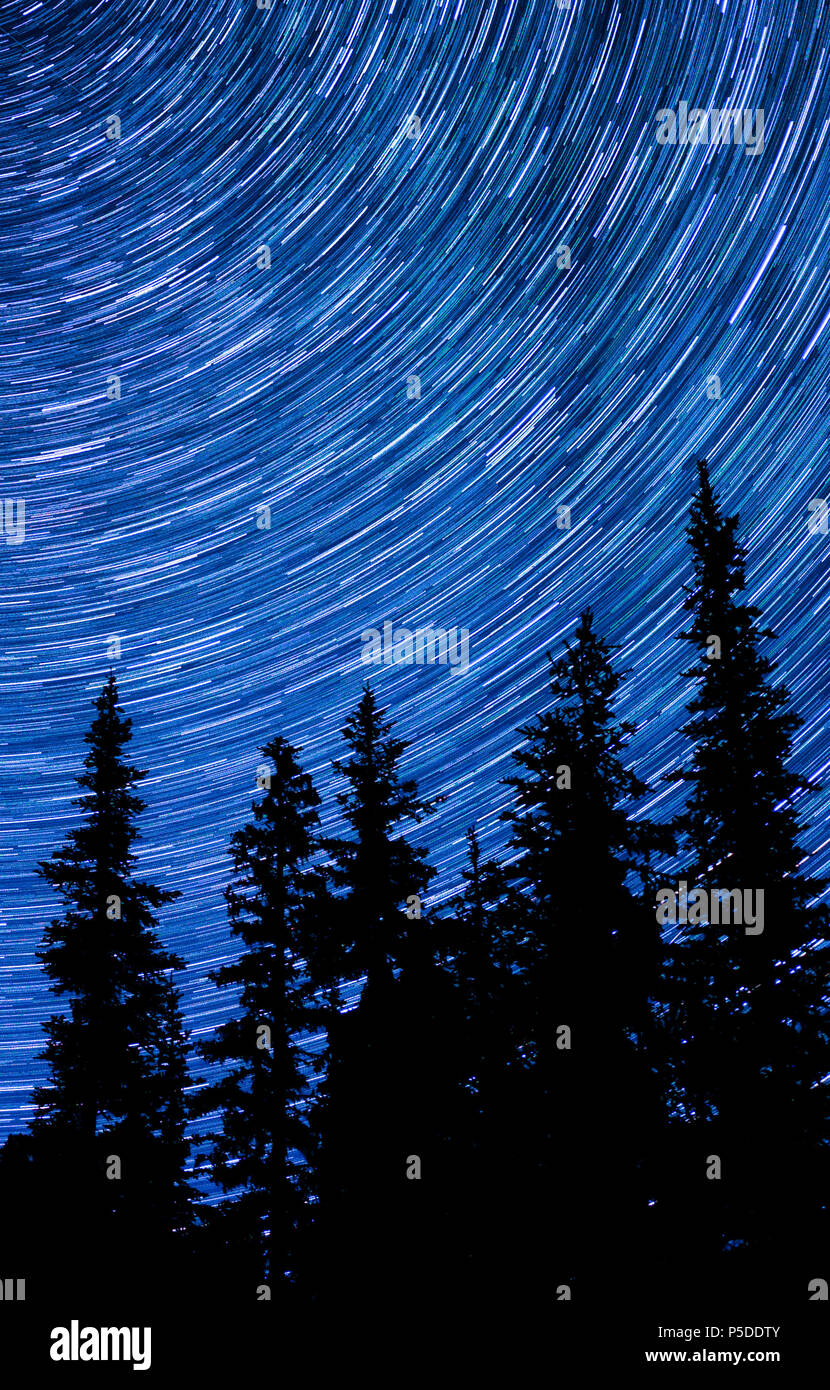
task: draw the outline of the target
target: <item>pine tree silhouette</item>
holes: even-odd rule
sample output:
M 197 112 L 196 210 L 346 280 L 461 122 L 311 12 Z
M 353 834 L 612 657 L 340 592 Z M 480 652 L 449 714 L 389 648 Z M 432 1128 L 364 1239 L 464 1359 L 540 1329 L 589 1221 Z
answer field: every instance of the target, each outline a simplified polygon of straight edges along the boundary
M 423 1239 L 441 1199 L 434 1184 L 445 1158 L 448 1099 L 439 1037 L 453 987 L 438 965 L 435 930 L 420 900 L 436 871 L 426 862 L 426 850 L 410 843 L 398 829 L 408 821 L 420 822 L 438 803 L 419 798 L 415 781 L 400 777 L 399 764 L 408 744 L 391 733 L 392 727 L 368 686 L 342 733 L 352 755 L 333 764 L 348 786 L 337 798 L 353 837 L 332 837 L 323 842 L 332 860 L 328 873 L 336 892 L 336 934 L 342 945 L 340 956 L 352 980 L 366 974 L 358 1008 L 335 1014 L 330 1022 L 327 1073 L 315 1112 L 317 1139 L 316 1179 L 320 1202 L 315 1261 L 317 1279 L 330 1308 L 352 1292 L 377 1306 L 386 1292 L 401 1297 L 393 1269 L 406 1265 L 408 1296 L 418 1299 Z M 420 1165 L 429 1176 L 413 1176 Z
M 334 761 L 333 768 L 348 782 L 348 789 L 336 796 L 344 819 L 354 834 L 351 838 L 328 837 L 323 843 L 332 860 L 329 872 L 332 885 L 346 894 L 339 913 L 338 937 L 345 947 L 343 964 L 353 979 L 366 974 L 367 991 L 390 979 L 393 968 L 403 965 L 408 943 L 416 941 L 423 933 L 409 924 L 416 919 L 406 916 L 406 898 L 422 895 L 437 872 L 427 862 L 427 852 L 394 832 L 403 821 L 420 822 L 435 810 L 440 800 L 420 800 L 414 780 L 401 778 L 397 767 L 409 744 L 391 734 L 393 723 L 386 719 L 368 685 L 342 732 L 352 756 Z
M 514 870 L 528 891 L 518 918 L 523 945 L 518 962 L 527 990 L 526 1042 L 534 1062 L 535 1100 L 522 1146 L 533 1160 L 530 1171 L 517 1173 L 516 1187 L 525 1194 L 522 1217 L 536 1238 L 527 1258 L 528 1278 L 537 1281 L 543 1302 L 555 1299 L 560 1285 L 600 1291 L 613 1279 L 631 1278 L 637 1251 L 629 1248 L 644 1239 L 648 1197 L 645 1164 L 657 1119 L 657 1097 L 645 1044 L 653 1025 L 651 1002 L 658 982 L 661 948 L 653 905 L 652 855 L 672 848 L 670 832 L 632 814 L 648 788 L 622 761 L 634 725 L 615 719 L 613 704 L 623 677 L 611 666 L 611 648 L 595 631 L 592 611 L 586 608 L 565 656 L 551 664 L 554 707 L 520 730 L 527 742 L 513 754 L 522 772 L 505 780 L 515 793 L 515 806 L 505 813 L 518 855 Z
M 803 873 L 800 810 L 811 783 L 788 768 L 794 735 L 802 721 L 790 708 L 787 689 L 769 680 L 776 667 L 761 649 L 775 634 L 760 625 L 760 610 L 737 597 L 746 589 L 745 550 L 737 540 L 738 517 L 723 515 L 713 490 L 706 461 L 698 461 L 699 483 L 688 526 L 695 575 L 683 604 L 692 621 L 680 637 L 694 649 L 698 660 L 684 675 L 696 682 L 684 731 L 691 745 L 686 764 L 674 777 L 688 786 L 688 802 L 678 821 L 688 890 L 706 889 L 709 906 L 689 905 L 689 926 L 679 925 L 665 988 L 675 1036 L 674 1085 L 682 1118 L 675 1168 L 677 1184 L 668 1217 L 673 1230 L 683 1229 L 690 1260 L 699 1264 L 702 1279 L 717 1278 L 714 1262 L 723 1251 L 733 1251 L 732 1261 L 750 1262 L 759 1280 L 796 1281 L 801 1297 L 809 1275 L 810 1252 L 827 1248 L 830 1038 L 827 1009 L 828 909 L 815 901 L 826 884 Z M 725 903 L 715 910 L 722 921 L 710 921 L 711 898 L 720 890 L 749 890 L 752 914 L 763 892 L 763 913 L 748 932 Z M 706 1179 L 710 1155 L 720 1158 L 722 1177 Z
M 512 921 L 506 907 L 511 892 L 503 866 L 494 860 L 482 861 L 480 843 L 475 826 L 467 829 L 468 865 L 462 870 L 463 892 L 451 901 L 448 908 L 453 929 L 448 941 L 451 957 L 451 972 L 457 986 L 467 1022 L 470 1079 L 476 1091 L 493 1070 L 505 1068 L 516 1046 L 511 1041 L 511 1024 L 515 1029 L 515 1005 L 511 1008 L 510 995 L 517 990 L 511 966 L 517 951 L 517 944 L 512 938 Z M 481 1112 L 484 1103 L 479 1101 L 477 1107 Z
M 95 704 L 96 716 L 85 738 L 90 747 L 78 783 L 85 793 L 73 803 L 83 812 L 83 823 L 38 871 L 63 898 L 63 913 L 46 928 L 40 958 L 54 993 L 68 1006 L 44 1025 L 49 1040 L 43 1055 L 49 1065 L 49 1080 L 35 1090 L 36 1117 L 32 1126 L 33 1149 L 48 1169 L 66 1232 L 76 1223 L 77 1249 L 66 1251 L 79 1266 L 86 1251 L 93 1274 L 99 1265 L 103 1279 L 111 1241 L 117 1243 L 120 1279 L 128 1262 L 140 1281 L 140 1249 L 152 1250 L 152 1279 L 163 1247 L 188 1218 L 189 1192 L 184 1170 L 189 1145 L 185 1139 L 182 1089 L 186 1076 L 186 1048 L 177 993 L 169 977 L 185 963 L 159 944 L 156 911 L 179 896 L 135 876 L 136 820 L 146 805 L 133 789 L 146 774 L 125 760 L 124 747 L 130 741 L 132 721 L 122 715 L 115 678 L 111 674 Z
M 190 1180 L 186 1176 L 191 1144 L 187 1135 L 188 1115 L 186 1092 L 190 1081 L 188 1063 L 190 1048 L 189 1037 L 182 1028 L 181 995 L 168 975 L 158 1014 L 159 1028 L 152 1060 L 151 1083 L 153 1091 L 152 1112 L 155 1116 L 160 1144 L 157 1165 L 162 1177 L 154 1197 L 159 1206 L 159 1215 L 164 1229 L 184 1236 L 190 1232 L 194 1219 L 194 1195 Z
M 262 748 L 262 755 L 272 766 L 264 796 L 252 804 L 253 820 L 233 835 L 231 843 L 235 882 L 226 892 L 232 931 L 246 946 L 238 961 L 212 972 L 210 977 L 221 989 L 239 988 L 242 1013 L 217 1029 L 217 1035 L 199 1048 L 205 1058 L 229 1066 L 223 1078 L 201 1090 L 193 1105 L 197 1114 L 221 1108 L 222 1132 L 214 1137 L 211 1161 L 213 1178 L 224 1190 L 241 1189 L 230 1205 L 227 1229 L 242 1255 L 235 1266 L 246 1286 L 237 1292 L 252 1301 L 260 1284 L 269 1286 L 272 1301 L 283 1300 L 296 1270 L 298 1233 L 302 1227 L 306 1191 L 304 1158 L 309 1140 L 300 1108 L 308 1090 L 306 1074 L 312 1062 L 302 1041 L 320 1018 L 306 964 L 325 902 L 324 882 L 313 864 L 320 799 L 309 777 L 300 768 L 297 750 L 279 736 Z
M 467 829 L 468 864 L 462 872 L 464 888 L 448 905 L 449 921 L 443 938 L 448 951 L 448 967 L 457 991 L 455 1026 L 445 1031 L 446 1062 L 460 1077 L 452 1130 L 455 1224 L 455 1238 L 461 1257 L 453 1300 L 457 1307 L 460 1290 L 470 1308 L 482 1309 L 498 1290 L 498 1301 L 504 1311 L 505 1271 L 519 1265 L 524 1253 L 516 1228 L 516 1192 L 509 1180 L 517 1147 L 533 1138 L 525 1120 L 536 1099 L 524 1044 L 522 980 L 514 965 L 522 955 L 522 943 L 516 936 L 516 922 L 521 918 L 506 872 L 496 860 L 483 861 L 477 830 Z

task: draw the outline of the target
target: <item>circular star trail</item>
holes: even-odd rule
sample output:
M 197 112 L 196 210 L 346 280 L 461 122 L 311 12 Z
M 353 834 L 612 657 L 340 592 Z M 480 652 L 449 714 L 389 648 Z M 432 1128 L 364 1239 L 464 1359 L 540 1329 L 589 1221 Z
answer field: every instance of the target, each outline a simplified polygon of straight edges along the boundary
M 133 757 L 148 770 L 141 870 L 184 896 L 163 914 L 162 937 L 189 961 L 184 987 L 188 1023 L 199 1038 L 219 1020 L 221 1005 L 205 974 L 232 952 L 222 896 L 229 836 L 249 811 L 260 745 L 280 732 L 297 744 L 333 815 L 331 759 L 367 672 L 412 745 L 407 770 L 447 803 L 421 835 L 441 870 L 435 898 L 456 887 L 466 826 L 476 820 L 486 849 L 498 851 L 514 730 L 547 704 L 546 664 L 589 601 L 630 672 L 619 710 L 639 725 L 631 757 L 655 788 L 650 814 L 673 811 L 677 793 L 660 780 L 682 753 L 681 586 L 691 575 L 684 530 L 696 454 L 706 455 L 727 510 L 740 511 L 752 597 L 779 634 L 774 653 L 805 724 L 796 743 L 800 771 L 826 778 L 828 536 L 808 530 L 810 500 L 828 497 L 830 9 L 819 0 L 775 5 L 708 0 L 557 5 L 554 0 L 351 0 L 347 3 L 71 2 L 0 5 L 0 483 L 6 533 L 0 539 L 0 1042 L 4 1059 L 0 1131 L 24 1126 L 51 999 L 34 955 L 54 903 L 32 870 L 67 834 L 92 701 L 112 665 L 134 727 Z M 361 631 L 384 624 L 469 628 L 470 668 L 361 665 Z M 681 106 L 764 112 L 764 145 L 658 145 L 656 112 Z M 810 872 L 829 869 L 823 793 L 811 805 Z

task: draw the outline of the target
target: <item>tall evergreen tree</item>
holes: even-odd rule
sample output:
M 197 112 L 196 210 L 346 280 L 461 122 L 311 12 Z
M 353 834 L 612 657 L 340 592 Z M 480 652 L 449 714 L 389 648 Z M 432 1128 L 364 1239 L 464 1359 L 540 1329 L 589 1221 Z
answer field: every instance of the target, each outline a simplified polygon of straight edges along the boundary
M 185 962 L 161 946 L 157 933 L 157 910 L 179 896 L 136 876 L 136 820 L 146 805 L 134 789 L 147 774 L 124 759 L 133 721 L 122 714 L 115 678 L 111 674 L 95 704 L 96 716 L 85 738 L 90 747 L 79 782 L 84 794 L 73 803 L 84 813 L 82 824 L 38 871 L 63 899 L 63 913 L 46 927 L 40 959 L 65 1010 L 46 1022 L 49 1080 L 35 1091 L 36 1116 L 32 1133 L 60 1171 L 68 1207 L 77 1214 L 90 1242 L 106 1228 L 125 1246 L 129 1238 L 162 1238 L 185 1219 L 188 1201 L 182 1091 L 186 1075 L 186 1048 L 177 993 L 169 976 Z
M 632 815 L 648 788 L 622 761 L 635 726 L 614 716 L 614 701 L 623 678 L 611 664 L 611 648 L 595 631 L 592 611 L 586 608 L 565 657 L 552 662 L 551 686 L 555 706 L 520 731 L 526 740 L 514 755 L 521 772 L 507 779 L 516 801 L 506 814 L 517 856 L 514 870 L 527 891 L 518 924 L 525 943 L 518 959 L 527 989 L 526 1041 L 534 1060 L 536 1102 L 522 1147 L 537 1157 L 536 1169 L 518 1184 L 528 1193 L 527 1225 L 538 1232 L 537 1261 L 545 1270 L 544 1290 L 577 1280 L 601 1288 L 612 1270 L 631 1269 L 631 1241 L 644 1235 L 648 1201 L 645 1165 L 656 1120 L 656 1094 L 645 1043 L 653 1026 L 651 1004 L 658 980 L 661 948 L 651 895 L 653 853 L 672 847 L 669 832 Z
M 462 873 L 464 888 L 448 905 L 449 918 L 444 936 L 450 974 L 456 989 L 456 1026 L 444 1029 L 445 1066 L 454 1069 L 460 1080 L 451 1134 L 456 1241 L 463 1258 L 461 1284 L 470 1304 L 479 1307 L 504 1283 L 504 1270 L 522 1262 L 516 1239 L 516 1193 L 508 1178 L 514 1166 L 516 1149 L 527 1137 L 525 1116 L 538 1098 L 531 1087 L 523 1019 L 521 976 L 515 967 L 523 951 L 515 926 L 523 919 L 505 870 L 494 860 L 484 860 L 475 826 L 467 829 L 468 862 Z
M 432 1167 L 432 1182 L 441 1166 L 446 1130 L 446 1088 L 441 1080 L 438 1036 L 453 987 L 438 963 L 437 927 L 422 907 L 422 896 L 436 872 L 426 861 L 427 850 L 412 844 L 400 831 L 408 821 L 420 822 L 438 803 L 420 798 L 414 780 L 401 777 L 399 763 L 409 745 L 392 734 L 392 726 L 368 686 L 342 732 L 351 755 L 333 764 L 348 785 L 338 798 L 344 820 L 353 833 L 323 841 L 331 859 L 329 875 L 337 896 L 334 919 L 344 973 L 354 981 L 366 975 L 357 1008 L 337 1013 L 330 1019 L 327 1073 L 315 1114 L 318 1141 L 316 1173 L 320 1204 L 316 1268 L 331 1300 L 337 1301 L 350 1285 L 377 1300 L 392 1284 L 389 1270 L 399 1262 L 408 1263 L 413 1291 L 418 1287 L 419 1227 L 422 1241 L 436 1210 L 429 1203 L 437 1191 L 413 1174 L 419 1165 Z
M 188 1112 L 186 1092 L 190 1082 L 188 1062 L 190 1043 L 182 1025 L 181 994 L 168 975 L 158 1014 L 158 1027 L 152 1063 L 151 1074 L 153 1089 L 152 1112 L 156 1118 L 159 1143 L 158 1166 L 162 1179 L 157 1185 L 156 1199 L 165 1229 L 180 1233 L 189 1232 L 194 1218 L 194 1195 L 190 1180 L 186 1176 L 191 1144 L 187 1134 Z
M 409 924 L 421 920 L 406 912 L 407 898 L 422 896 L 435 875 L 435 869 L 427 863 L 427 850 L 410 843 L 397 829 L 408 821 L 419 823 L 438 806 L 438 800 L 427 801 L 419 798 L 414 780 L 400 777 L 398 766 L 409 745 L 392 734 L 393 723 L 385 718 L 369 685 L 342 732 L 351 756 L 333 762 L 334 771 L 346 780 L 347 789 L 336 796 L 343 818 L 353 834 L 349 837 L 330 837 L 323 842 L 332 860 L 329 872 L 333 886 L 343 894 L 337 935 L 345 947 L 343 965 L 353 979 L 365 974 L 368 994 L 405 961 L 408 946 L 416 950 L 424 929 Z
M 683 1221 L 700 1260 L 712 1259 L 725 1250 L 745 1251 L 756 1265 L 763 1256 L 783 1270 L 783 1257 L 827 1237 L 827 1160 L 830 1142 L 830 1030 L 828 1026 L 828 909 L 817 901 L 825 883 L 805 875 L 800 812 L 811 783 L 790 769 L 794 735 L 802 721 L 790 708 L 787 689 L 771 680 L 776 664 L 762 650 L 774 634 L 760 623 L 760 609 L 744 602 L 746 551 L 737 538 L 738 517 L 721 513 L 705 460 L 698 463 L 699 488 L 692 504 L 688 532 L 695 576 L 683 603 L 691 621 L 681 637 L 696 652 L 696 663 L 684 673 L 695 684 L 684 732 L 691 745 L 686 763 L 675 777 L 688 787 L 687 805 L 678 821 L 688 893 L 703 888 L 708 902 L 701 908 L 694 894 L 672 960 L 666 987 L 676 1041 L 674 1070 L 680 1111 L 688 1124 L 682 1141 L 688 1167 L 669 1219 L 674 1230 Z M 719 891 L 740 889 L 753 922 L 736 922 L 730 905 L 711 906 Z M 703 1178 L 712 1154 L 721 1160 L 721 1178 Z
M 495 860 L 483 861 L 477 829 L 473 826 L 466 831 L 468 862 L 462 871 L 463 891 L 448 904 L 454 931 L 447 942 L 451 953 L 451 968 L 471 1027 L 470 1062 L 477 1077 L 487 1073 L 490 1051 L 507 1052 L 509 1006 L 506 1002 L 512 980 L 511 963 L 516 947 L 510 939 L 509 918 L 504 906 L 509 893 L 506 873 Z
M 313 942 L 324 898 L 324 884 L 313 864 L 320 799 L 309 777 L 301 771 L 296 748 L 279 736 L 260 750 L 271 766 L 264 795 L 252 804 L 253 820 L 231 837 L 235 883 L 226 891 L 232 932 L 246 947 L 239 959 L 209 975 L 221 989 L 238 988 L 242 1013 L 225 1023 L 200 1050 L 206 1058 L 227 1066 L 226 1075 L 200 1092 L 194 1108 L 202 1114 L 219 1105 L 223 1131 L 214 1137 L 211 1173 L 224 1190 L 241 1189 L 231 1208 L 233 1235 L 249 1252 L 248 1274 L 255 1284 L 268 1283 L 273 1300 L 284 1293 L 296 1270 L 298 1232 L 302 1226 L 305 1197 L 304 1157 L 309 1145 L 301 1110 L 308 1088 L 305 1074 L 311 1063 L 303 1042 L 319 1018 L 308 970 L 309 944 Z

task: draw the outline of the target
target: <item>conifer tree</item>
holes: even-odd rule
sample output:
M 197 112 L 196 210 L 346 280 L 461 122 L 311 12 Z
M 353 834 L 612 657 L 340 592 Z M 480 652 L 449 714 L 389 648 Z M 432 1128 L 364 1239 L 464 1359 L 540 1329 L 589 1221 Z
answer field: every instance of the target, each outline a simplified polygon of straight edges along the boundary
M 304 1157 L 309 1145 L 301 1108 L 308 1089 L 306 1074 L 311 1062 L 303 1043 L 318 1018 L 307 960 L 324 899 L 324 884 L 313 864 L 320 798 L 298 761 L 298 751 L 282 737 L 276 737 L 260 750 L 270 765 L 264 795 L 252 804 L 253 820 L 231 837 L 234 883 L 226 892 L 232 932 L 246 947 L 238 960 L 211 973 L 210 977 L 221 989 L 236 988 L 240 993 L 241 1014 L 227 1021 L 200 1050 L 206 1058 L 227 1066 L 224 1077 L 203 1089 L 193 1106 L 198 1114 L 220 1107 L 223 1131 L 215 1136 L 211 1159 L 213 1178 L 224 1190 L 241 1189 L 232 1205 L 231 1218 L 235 1236 L 250 1252 L 249 1278 L 269 1285 L 272 1299 L 284 1294 L 296 1270 L 298 1232 L 302 1225 L 305 1198 Z
M 156 1038 L 151 1075 L 154 1092 L 151 1108 L 156 1119 L 158 1143 L 157 1167 L 163 1177 L 154 1196 L 165 1229 L 182 1234 L 190 1230 L 194 1217 L 194 1196 L 190 1180 L 186 1176 L 191 1144 L 187 1134 L 188 1112 L 186 1092 L 190 1082 L 188 1059 L 190 1048 L 189 1038 L 183 1027 L 180 992 L 168 975 L 158 1015 L 159 1027 Z
M 631 1266 L 629 1246 L 635 1230 L 643 1234 L 647 1202 L 645 1164 L 656 1119 L 656 1096 L 646 1042 L 653 1028 L 651 1002 L 658 982 L 661 947 L 651 895 L 653 854 L 672 847 L 669 832 L 632 815 L 648 788 L 622 760 L 635 726 L 615 718 L 614 701 L 623 678 L 611 664 L 611 648 L 595 631 L 592 611 L 585 609 L 567 654 L 550 665 L 554 707 L 520 730 L 526 742 L 513 754 L 521 773 L 507 779 L 516 803 L 506 814 L 516 852 L 515 873 L 527 892 L 518 913 L 519 967 L 527 989 L 526 1042 L 533 1057 L 537 1096 L 533 1112 L 539 1123 L 522 1146 L 538 1156 L 537 1170 L 520 1183 L 536 1206 L 526 1216 L 539 1230 L 538 1258 L 558 1287 L 575 1279 L 602 1282 L 611 1267 Z
M 465 888 L 449 905 L 457 929 L 453 953 L 453 971 L 470 1007 L 477 1007 L 496 995 L 503 980 L 504 945 L 499 928 L 498 908 L 508 893 L 506 874 L 496 861 L 482 861 L 480 841 L 474 825 L 466 830 L 468 861 L 461 873 Z
M 519 1072 L 523 1066 L 521 1022 L 521 983 L 513 967 L 523 948 L 516 936 L 517 905 L 505 869 L 495 860 L 483 861 L 476 827 L 467 828 L 468 863 L 462 871 L 463 891 L 448 903 L 449 923 L 443 939 L 449 954 L 449 970 L 458 992 L 458 1005 L 463 1021 L 460 1040 L 465 1060 L 462 1065 L 467 1092 L 478 1124 L 486 1127 L 490 1134 L 487 1146 L 492 1146 L 495 1128 L 504 1123 L 502 1110 L 507 1089 L 519 1087 Z
M 45 930 L 40 960 L 65 1011 L 46 1021 L 48 1082 L 35 1090 L 36 1118 L 32 1127 L 40 1155 L 49 1154 L 56 1183 L 63 1183 L 67 1207 L 80 1220 L 90 1250 L 97 1236 L 118 1239 L 126 1250 L 129 1239 L 165 1238 L 184 1218 L 189 1198 L 184 1169 L 187 1154 L 181 1092 L 186 1076 L 186 1048 L 177 993 L 169 976 L 185 962 L 161 946 L 157 933 L 157 910 L 179 896 L 136 876 L 136 820 L 146 805 L 134 789 L 146 774 L 124 759 L 133 721 L 122 714 L 115 678 L 111 674 L 95 704 L 96 716 L 85 738 L 90 747 L 78 782 L 84 794 L 73 803 L 84 813 L 81 826 L 69 832 L 66 844 L 37 870 L 63 899 L 63 912 Z
M 452 987 L 438 963 L 437 927 L 422 906 L 422 896 L 435 874 L 424 848 L 412 844 L 400 831 L 408 821 L 419 823 L 438 803 L 420 799 L 414 780 L 401 777 L 399 763 L 409 745 L 396 737 L 369 687 L 342 731 L 351 755 L 333 764 L 348 786 L 337 798 L 351 836 L 330 837 L 323 842 L 332 860 L 327 871 L 336 894 L 333 917 L 344 973 L 354 981 L 365 975 L 358 1006 L 330 1018 L 327 1073 L 315 1111 L 317 1142 L 316 1180 L 320 1203 L 316 1267 L 333 1300 L 351 1285 L 376 1299 L 390 1287 L 390 1263 L 408 1262 L 414 1286 L 418 1284 L 417 1230 L 425 1232 L 431 1219 L 425 1188 L 413 1170 L 423 1164 L 439 1166 L 446 1125 L 445 1094 L 436 1039 Z
M 503 1271 L 521 1261 L 522 1253 L 516 1242 L 516 1192 L 507 1178 L 513 1166 L 516 1147 L 528 1137 L 524 1118 L 538 1098 L 529 1085 L 528 1060 L 523 1047 L 521 977 L 514 967 L 522 952 L 515 925 L 522 915 L 505 871 L 496 860 L 483 860 L 476 827 L 467 829 L 468 862 L 462 873 L 464 888 L 447 906 L 449 917 L 444 937 L 448 968 L 456 989 L 454 1026 L 444 1029 L 445 1065 L 454 1068 L 460 1080 L 452 1129 L 452 1164 L 457 1242 L 464 1257 L 462 1282 L 470 1304 L 479 1306 L 503 1281 Z
M 421 897 L 437 871 L 427 863 L 427 850 L 410 843 L 397 829 L 408 821 L 420 823 L 440 802 L 420 799 L 413 779 L 402 779 L 397 768 L 409 745 L 392 734 L 393 722 L 385 719 L 370 687 L 366 686 L 359 704 L 342 731 L 351 756 L 334 761 L 334 770 L 347 781 L 347 789 L 336 796 L 344 819 L 353 836 L 328 838 L 323 843 L 331 858 L 329 873 L 333 887 L 344 895 L 339 916 L 338 936 L 344 946 L 343 966 L 353 979 L 365 974 L 368 994 L 405 962 L 408 944 L 416 949 L 424 930 L 408 925 L 418 920 L 413 903 L 407 914 L 407 899 Z
M 680 924 L 665 987 L 675 1035 L 675 1077 L 682 1113 L 688 1124 L 686 1178 L 669 1222 L 684 1220 L 702 1261 L 730 1249 L 783 1266 L 783 1257 L 827 1237 L 827 1159 L 830 1148 L 830 1030 L 827 1022 L 829 909 L 817 901 L 825 883 L 805 874 L 800 814 L 811 783 L 790 768 L 794 735 L 803 721 L 790 709 L 787 689 L 772 679 L 776 666 L 763 649 L 775 634 L 761 624 L 760 610 L 740 597 L 746 587 L 746 551 L 737 538 L 738 517 L 723 515 L 703 459 L 688 528 L 695 577 L 683 603 L 691 621 L 681 637 L 696 653 L 696 663 L 684 673 L 695 685 L 684 730 L 691 748 L 676 778 L 689 789 L 685 810 L 678 820 L 688 898 L 688 924 Z M 729 900 L 716 904 L 722 890 L 741 890 L 743 922 Z M 720 1160 L 721 1177 L 705 1180 L 701 1176 L 712 1154 Z

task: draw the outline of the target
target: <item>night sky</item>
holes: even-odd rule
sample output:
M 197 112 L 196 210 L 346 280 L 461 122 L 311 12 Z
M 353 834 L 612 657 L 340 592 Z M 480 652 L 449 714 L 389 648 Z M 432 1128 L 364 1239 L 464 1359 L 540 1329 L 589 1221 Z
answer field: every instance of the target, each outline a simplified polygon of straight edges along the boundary
M 200 0 L 64 0 L 0 4 L 0 497 L 25 503 L 25 536 L 0 537 L 0 1050 L 0 1137 L 27 1122 L 44 1017 L 55 1007 L 34 956 L 57 899 L 32 873 L 77 819 L 71 807 L 93 700 L 112 665 L 134 726 L 133 759 L 147 769 L 141 871 L 184 895 L 162 915 L 162 939 L 190 962 L 183 985 L 188 1025 L 202 1038 L 226 1009 L 205 974 L 232 952 L 224 904 L 229 835 L 247 817 L 262 743 L 280 733 L 297 745 L 333 816 L 330 763 L 364 678 L 360 632 L 385 622 L 470 629 L 470 668 L 371 667 L 374 687 L 413 744 L 406 770 L 447 803 L 417 834 L 441 869 L 433 901 L 457 888 L 465 827 L 476 820 L 486 850 L 499 850 L 514 730 L 547 704 L 547 662 L 589 601 L 630 674 L 618 708 L 639 725 L 631 759 L 656 788 L 648 813 L 669 815 L 679 793 L 659 780 L 677 761 L 684 700 L 681 588 L 692 573 L 684 531 L 697 454 L 706 455 L 727 510 L 741 512 L 751 595 L 779 635 L 773 652 L 805 723 L 797 739 L 798 770 L 828 784 L 828 536 L 808 532 L 809 500 L 830 495 L 827 436 L 830 324 L 830 5 L 746 0 L 575 0 L 560 10 L 554 0 L 355 0 L 342 4 Z M 657 144 L 657 110 L 688 106 L 764 110 L 764 147 Z M 830 872 L 826 792 L 811 801 L 810 873 Z M 556 529 L 561 506 L 571 507 L 571 529 Z M 263 503 L 271 507 L 271 530 L 257 529 Z

